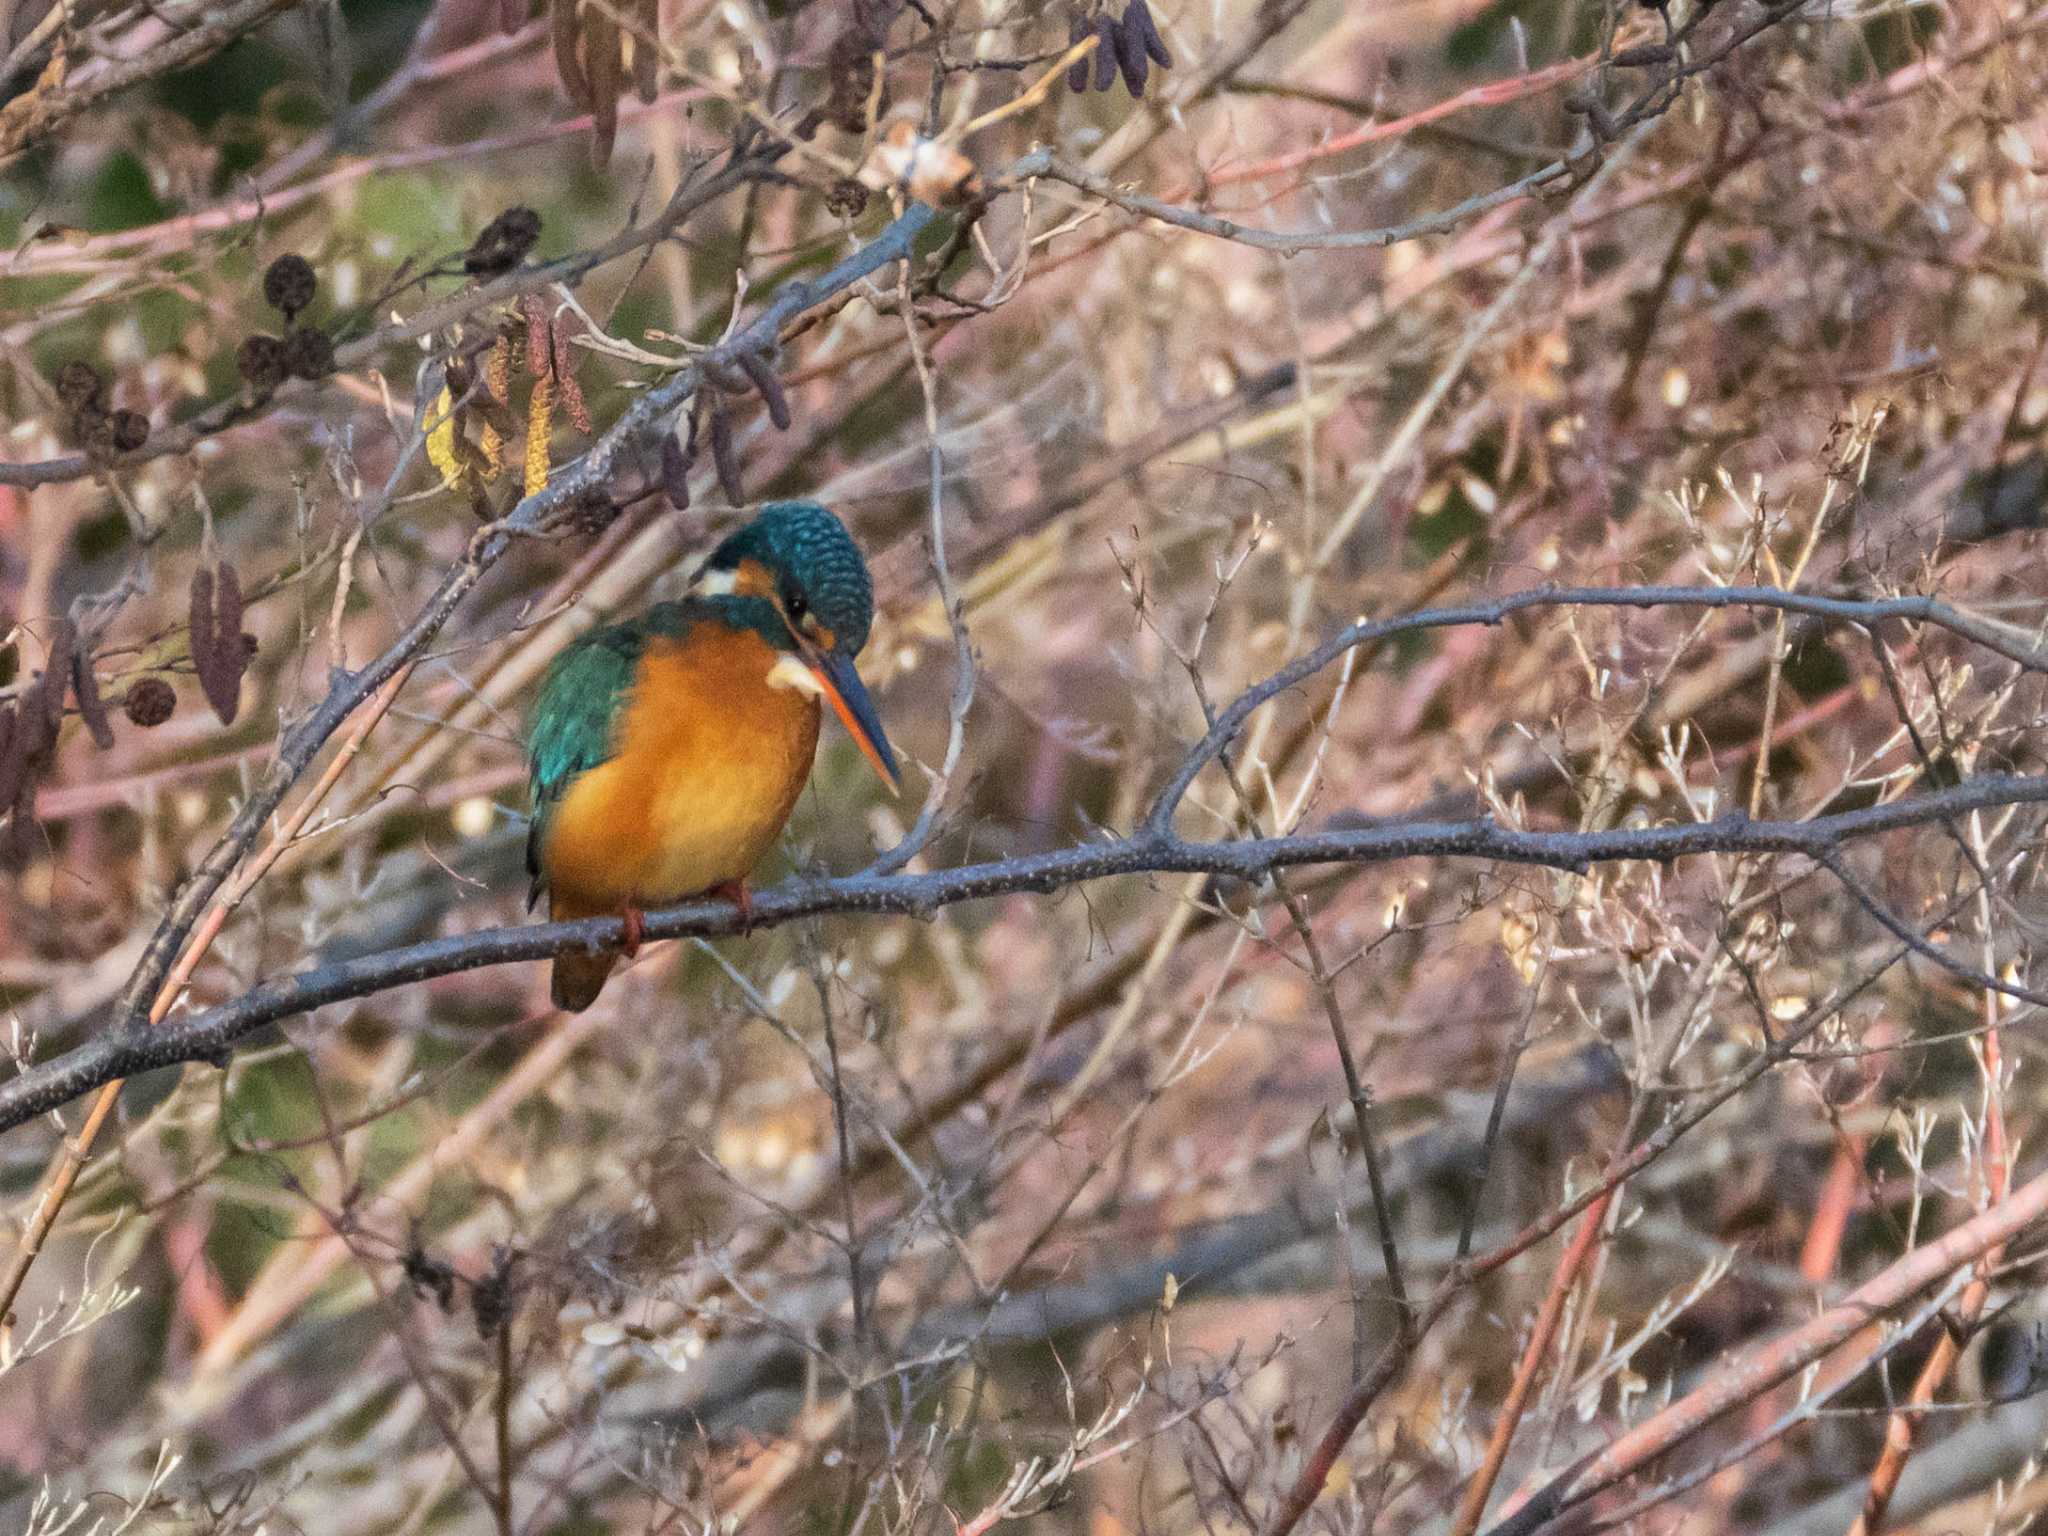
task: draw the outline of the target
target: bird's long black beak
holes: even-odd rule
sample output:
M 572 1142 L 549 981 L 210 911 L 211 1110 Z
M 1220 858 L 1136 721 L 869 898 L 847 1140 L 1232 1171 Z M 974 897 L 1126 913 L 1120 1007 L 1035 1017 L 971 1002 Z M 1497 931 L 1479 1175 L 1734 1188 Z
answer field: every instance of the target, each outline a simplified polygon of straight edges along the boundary
M 893 793 L 900 792 L 900 779 L 895 759 L 871 699 L 850 658 L 837 652 L 813 652 L 807 659 L 840 720 L 867 760 Z

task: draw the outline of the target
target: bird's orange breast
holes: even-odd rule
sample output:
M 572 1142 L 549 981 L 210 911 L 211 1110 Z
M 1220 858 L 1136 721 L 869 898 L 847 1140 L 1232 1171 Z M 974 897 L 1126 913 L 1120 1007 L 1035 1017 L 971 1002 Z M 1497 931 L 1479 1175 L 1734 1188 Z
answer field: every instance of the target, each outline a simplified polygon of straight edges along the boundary
M 541 857 L 557 917 L 672 902 L 746 877 L 775 842 L 812 767 L 820 721 L 818 700 L 770 677 L 781 655 L 755 632 L 700 622 L 679 638 L 650 639 L 618 723 L 614 756 L 575 779 L 551 814 Z

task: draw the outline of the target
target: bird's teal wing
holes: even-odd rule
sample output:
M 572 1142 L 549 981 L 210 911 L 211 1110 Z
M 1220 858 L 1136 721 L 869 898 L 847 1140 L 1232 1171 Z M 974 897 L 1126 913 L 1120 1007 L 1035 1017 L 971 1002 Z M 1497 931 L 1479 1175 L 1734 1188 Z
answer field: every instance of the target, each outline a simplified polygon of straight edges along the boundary
M 645 638 L 640 626 L 628 624 L 597 630 L 574 643 L 557 657 L 544 676 L 528 723 L 527 750 L 532 811 L 526 863 L 532 880 L 528 904 L 531 909 L 545 883 L 541 855 L 549 814 L 577 776 L 609 760 L 615 749 L 615 727 L 629 696 Z

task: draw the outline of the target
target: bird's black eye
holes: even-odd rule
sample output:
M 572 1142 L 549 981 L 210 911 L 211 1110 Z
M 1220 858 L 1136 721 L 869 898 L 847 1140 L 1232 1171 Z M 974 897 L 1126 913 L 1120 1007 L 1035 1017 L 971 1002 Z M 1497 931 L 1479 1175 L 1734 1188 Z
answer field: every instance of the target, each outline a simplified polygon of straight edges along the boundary
M 802 593 L 793 593 L 785 600 L 785 608 L 790 621 L 800 621 L 805 615 L 807 611 L 807 605 Z

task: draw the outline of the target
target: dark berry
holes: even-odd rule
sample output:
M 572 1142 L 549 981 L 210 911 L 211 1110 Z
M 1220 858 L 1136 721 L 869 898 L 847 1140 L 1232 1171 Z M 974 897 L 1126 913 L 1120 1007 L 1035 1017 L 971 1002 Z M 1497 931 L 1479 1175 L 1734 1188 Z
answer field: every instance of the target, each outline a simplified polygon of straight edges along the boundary
M 162 724 L 173 715 L 176 704 L 175 691 L 169 683 L 157 676 L 139 679 L 129 687 L 123 699 L 123 709 L 129 720 L 139 727 L 150 728 Z
M 264 298 L 270 306 L 282 312 L 288 321 L 308 307 L 312 302 L 317 284 L 316 274 L 305 258 L 296 254 L 286 254 L 275 259 L 265 271 L 263 282 Z

